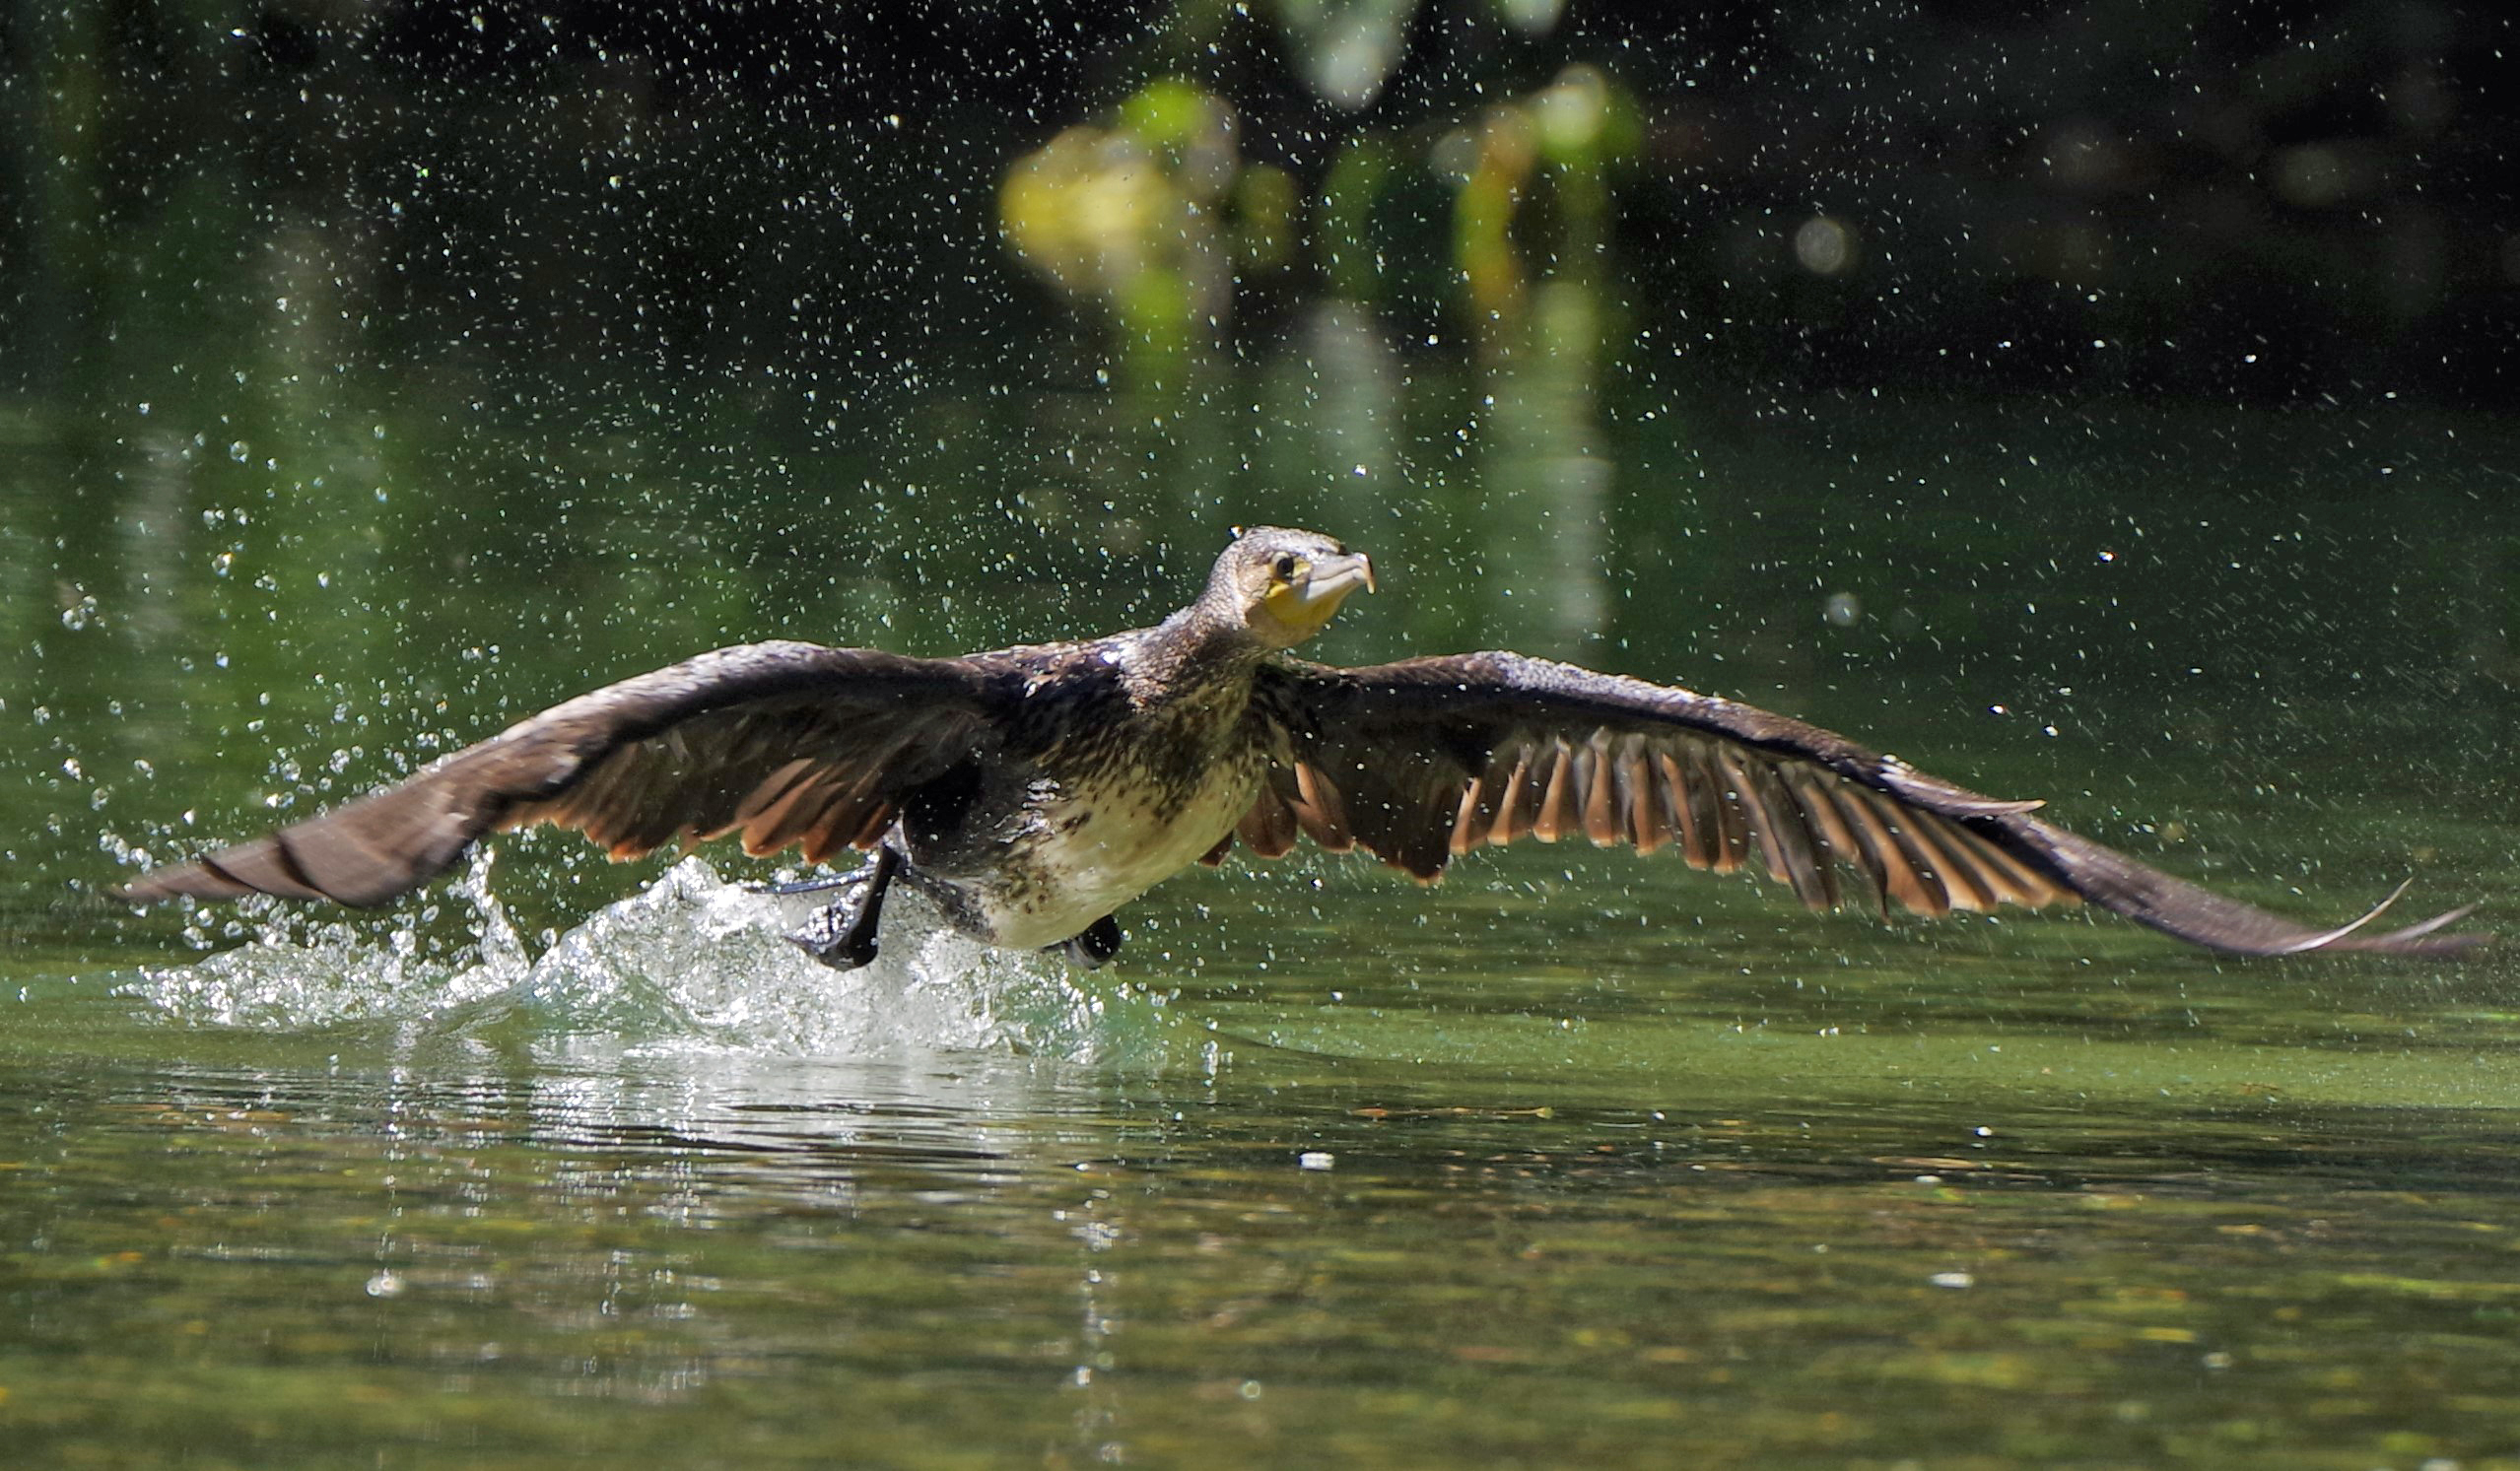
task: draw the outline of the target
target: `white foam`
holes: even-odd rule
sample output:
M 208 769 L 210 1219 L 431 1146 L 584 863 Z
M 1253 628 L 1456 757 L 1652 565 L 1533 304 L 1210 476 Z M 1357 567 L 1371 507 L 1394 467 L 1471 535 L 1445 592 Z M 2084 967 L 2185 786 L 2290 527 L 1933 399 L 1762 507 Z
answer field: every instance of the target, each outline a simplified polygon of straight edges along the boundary
M 704 859 L 688 857 L 639 894 L 599 911 L 531 959 L 488 889 L 486 858 L 450 890 L 476 912 L 474 943 L 452 959 L 424 958 L 412 924 L 272 922 L 252 942 L 185 967 L 149 968 L 123 991 L 183 1024 L 297 1032 L 377 1022 L 422 1023 L 452 1033 L 520 1022 L 535 1050 L 570 1056 L 710 1052 L 876 1059 L 938 1051 L 992 1051 L 1091 1061 L 1108 1051 L 1112 1008 L 1154 1008 L 1118 987 L 1079 988 L 1060 962 L 1033 954 L 993 951 L 942 928 L 931 906 L 903 885 L 889 897 L 878 960 L 854 971 L 829 970 L 783 938 L 812 902 L 724 883 Z

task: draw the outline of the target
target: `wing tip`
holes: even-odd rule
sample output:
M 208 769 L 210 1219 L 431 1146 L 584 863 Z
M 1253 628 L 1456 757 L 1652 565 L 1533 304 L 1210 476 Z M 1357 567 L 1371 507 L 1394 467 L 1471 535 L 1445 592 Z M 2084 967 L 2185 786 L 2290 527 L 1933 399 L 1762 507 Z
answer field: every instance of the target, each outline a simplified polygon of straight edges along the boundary
M 2492 934 L 2477 932 L 2440 933 L 2475 913 L 2481 904 L 2472 902 L 2398 930 L 2367 936 L 2357 933 L 2392 906 L 2413 883 L 2407 879 L 2367 912 L 2350 923 L 2281 953 L 2308 953 L 2329 950 L 2410 956 L 2448 956 L 2479 949 L 2492 942 Z
M 263 891 L 234 878 L 205 857 L 148 869 L 123 882 L 108 887 L 101 892 L 109 901 L 140 908 L 178 899 L 222 900 L 247 897 Z

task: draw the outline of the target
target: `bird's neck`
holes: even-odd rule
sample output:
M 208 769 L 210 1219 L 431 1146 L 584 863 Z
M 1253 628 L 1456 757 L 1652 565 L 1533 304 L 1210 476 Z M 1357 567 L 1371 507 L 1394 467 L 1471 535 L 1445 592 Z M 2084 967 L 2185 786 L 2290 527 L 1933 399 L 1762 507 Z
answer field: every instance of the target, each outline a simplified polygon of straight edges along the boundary
M 1177 690 L 1189 686 L 1247 687 L 1256 670 L 1274 650 L 1254 635 L 1238 616 L 1217 614 L 1203 599 L 1174 615 L 1136 640 L 1131 676 L 1161 690 Z

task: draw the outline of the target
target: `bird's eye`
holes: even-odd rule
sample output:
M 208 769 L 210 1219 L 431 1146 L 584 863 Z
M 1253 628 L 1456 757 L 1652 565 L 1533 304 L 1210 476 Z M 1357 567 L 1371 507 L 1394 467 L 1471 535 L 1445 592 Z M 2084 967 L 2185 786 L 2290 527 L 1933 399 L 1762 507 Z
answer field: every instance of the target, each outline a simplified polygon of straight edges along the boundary
M 1278 580 L 1287 580 L 1292 578 L 1298 567 L 1298 559 L 1290 554 L 1282 554 L 1275 560 L 1272 570 Z

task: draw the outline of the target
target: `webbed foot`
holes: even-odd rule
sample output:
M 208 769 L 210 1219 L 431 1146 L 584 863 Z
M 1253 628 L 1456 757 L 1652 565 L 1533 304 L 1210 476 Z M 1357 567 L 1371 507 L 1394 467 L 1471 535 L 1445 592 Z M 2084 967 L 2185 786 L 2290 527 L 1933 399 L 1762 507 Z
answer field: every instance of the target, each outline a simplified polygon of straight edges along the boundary
M 783 894 L 807 893 L 837 888 L 853 890 L 844 899 L 809 915 L 800 927 L 785 937 L 824 965 L 841 970 L 853 970 L 871 963 L 879 953 L 876 938 L 883 902 L 903 863 L 897 851 L 884 845 L 859 869 L 838 878 L 772 887 L 768 892 Z
M 1049 948 L 1087 970 L 1098 969 L 1112 959 L 1122 947 L 1124 936 L 1114 915 L 1105 915 L 1079 934 L 1060 944 Z

